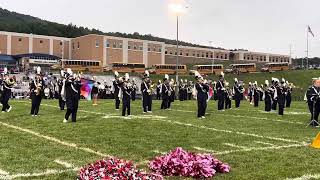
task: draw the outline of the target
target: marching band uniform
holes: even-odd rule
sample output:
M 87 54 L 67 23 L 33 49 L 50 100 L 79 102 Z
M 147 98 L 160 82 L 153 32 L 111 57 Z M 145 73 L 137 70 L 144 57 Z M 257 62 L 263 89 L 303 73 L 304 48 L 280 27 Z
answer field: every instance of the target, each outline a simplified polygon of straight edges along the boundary
M 2 102 L 3 86 L 3 74 L 0 74 L 0 102 Z
M 137 86 L 133 77 L 132 84 L 132 101 L 135 101 L 136 100 L 136 96 Z
M 118 77 L 119 75 L 117 71 L 115 73 L 115 80 L 113 82 L 113 87 L 115 102 L 115 109 L 118 110 L 119 110 L 120 104 L 119 92 L 120 88 L 120 83 Z
M 277 110 L 277 102 L 278 104 L 277 97 L 277 89 L 279 80 L 275 78 L 272 78 L 272 84 L 271 89 L 273 90 L 272 95 L 273 99 L 272 100 L 272 110 L 275 111 Z
M 249 82 L 248 91 L 249 100 L 250 104 L 252 104 L 253 94 L 253 86 L 251 82 Z
M 254 107 L 258 107 L 259 105 L 260 98 L 260 94 L 257 87 L 257 82 L 255 82 L 253 86 L 252 92 L 254 104 Z
M 286 107 L 289 108 L 290 108 L 292 99 L 292 88 L 289 84 L 288 82 L 285 83 L 288 85 L 287 88 L 286 103 Z
M 161 99 L 161 89 L 162 83 L 161 85 L 161 80 L 159 80 L 157 84 L 156 91 L 156 99 L 159 100 Z
M 235 82 L 233 87 L 233 91 L 235 103 L 235 107 L 238 108 L 240 107 L 240 103 L 243 98 L 243 87 L 238 83 L 238 79 L 236 78 L 235 77 Z
M 32 100 L 31 113 L 29 113 L 33 116 L 37 116 L 39 111 L 41 102 L 43 95 L 44 81 L 42 78 L 41 72 L 41 68 L 39 66 L 37 69 L 37 75 L 34 81 L 32 81 L 30 85 L 31 99 Z
M 170 82 L 168 87 L 169 91 L 169 95 L 168 108 L 169 110 L 171 107 L 171 103 L 174 102 L 175 98 L 175 89 L 174 91 L 175 87 L 174 82 L 172 78 L 171 82 Z
M 225 97 L 225 91 L 224 76 L 223 71 L 222 73 L 219 77 L 219 80 L 216 85 L 217 92 L 218 102 L 218 110 L 222 110 L 224 109 Z
M 8 74 L 7 73 L 7 68 L 4 68 L 4 78 L 2 82 L 2 87 L 3 89 L 1 99 L 2 109 L 2 113 L 6 112 L 10 112 L 12 108 L 9 104 L 9 101 L 11 96 L 12 88 L 15 82 L 14 78 L 10 79 Z
M 266 112 L 270 112 L 271 111 L 272 99 L 272 90 L 269 86 L 269 82 L 267 79 L 265 82 L 264 93 L 265 109 Z
M 281 84 L 281 85 L 277 87 L 277 99 L 279 107 L 278 114 L 279 115 L 283 115 L 285 104 L 285 102 L 286 90 L 284 86 L 285 82 L 283 78 Z
M 161 90 L 162 100 L 161 109 L 168 109 L 169 97 L 171 94 L 171 92 L 169 92 L 169 84 L 168 79 L 169 81 L 169 76 L 167 75 L 166 74 L 164 79 L 163 79 L 164 81 L 161 86 Z
M 232 95 L 232 91 L 229 87 L 229 83 L 227 82 L 226 81 L 226 85 L 225 98 L 225 109 L 231 109 Z
M 147 112 L 151 113 L 152 111 L 152 95 L 151 82 L 149 78 L 149 73 L 147 70 L 144 75 L 144 79 L 142 83 L 141 84 L 142 97 L 143 105 L 143 113 L 147 113 Z
M 192 96 L 192 91 L 193 85 L 192 81 L 189 81 L 189 83 L 187 89 L 187 94 L 188 98 L 186 99 L 191 100 Z
M 179 100 L 182 101 L 186 98 L 184 96 L 186 95 L 184 94 L 185 92 L 184 93 L 185 85 L 183 82 L 183 79 L 181 79 L 181 82 L 179 86 Z
M 68 122 L 69 116 L 72 115 L 72 122 L 76 122 L 76 118 L 78 109 L 79 101 L 80 97 L 81 81 L 79 77 L 75 78 L 71 70 L 68 70 L 68 77 L 65 83 L 65 94 L 66 98 L 67 112 L 66 112 L 64 121 L 65 123 Z
M 203 82 L 203 78 L 196 70 L 195 75 L 197 80 L 198 80 L 196 84 L 195 83 L 195 88 L 197 92 L 198 112 L 197 117 L 200 118 L 205 118 L 205 114 L 207 106 L 208 94 L 209 90 L 209 86 Z
M 130 107 L 131 95 L 133 88 L 132 90 L 132 86 L 130 82 L 129 81 L 129 75 L 127 72 L 124 79 L 124 81 L 121 86 L 122 96 L 122 103 L 123 101 L 122 110 L 122 116 L 124 116 L 126 115 L 126 111 L 127 111 L 127 115 L 130 116 Z
M 318 127 L 318 119 L 320 111 L 320 78 L 313 78 L 313 85 L 307 90 L 306 95 L 308 105 L 310 113 L 311 113 L 311 120 L 312 120 L 316 121 L 309 124 L 315 127 Z
M 63 73 L 62 75 L 58 81 L 57 83 L 58 89 L 58 94 L 57 92 L 58 96 L 57 94 L 58 97 L 60 110 L 64 110 L 65 106 L 65 100 L 63 96 L 61 94 L 63 86 L 65 79 L 63 76 L 65 75 Z

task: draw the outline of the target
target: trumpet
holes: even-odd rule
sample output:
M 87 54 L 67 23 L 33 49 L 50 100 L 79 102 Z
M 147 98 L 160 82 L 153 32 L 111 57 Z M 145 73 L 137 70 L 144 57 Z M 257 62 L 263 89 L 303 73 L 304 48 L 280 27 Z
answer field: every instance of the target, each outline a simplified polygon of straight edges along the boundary
M 149 89 L 147 91 L 149 95 L 152 95 L 152 93 L 154 90 L 155 85 L 153 84 L 151 84 Z

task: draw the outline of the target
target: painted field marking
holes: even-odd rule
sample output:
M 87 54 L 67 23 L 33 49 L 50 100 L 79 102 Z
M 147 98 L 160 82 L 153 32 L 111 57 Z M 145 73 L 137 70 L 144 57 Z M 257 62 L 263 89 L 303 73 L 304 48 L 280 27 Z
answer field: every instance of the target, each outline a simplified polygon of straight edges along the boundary
M 2 122 L 0 122 L 0 125 L 20 131 L 28 133 L 43 139 L 45 139 L 52 142 L 56 142 L 55 143 L 70 147 L 77 149 L 93 154 L 104 157 L 113 157 L 110 155 L 106 154 L 93 150 L 89 148 L 84 147 L 80 147 L 76 144 L 75 143 L 71 143 L 57 139 L 57 138 L 52 137 L 40 134 L 40 133 L 27 129 L 22 128 L 17 126 L 12 125 Z
M 267 145 L 272 147 L 276 146 L 274 144 L 260 141 L 254 141 L 255 143 L 260 144 Z
M 295 143 L 303 144 L 306 142 L 301 142 L 294 140 L 282 138 L 275 137 L 265 136 L 249 133 L 248 133 L 237 131 L 226 130 L 213 128 L 204 126 L 199 126 L 191 124 L 186 124 L 178 121 L 174 121 L 162 119 L 151 119 L 155 121 L 160 121 L 172 124 L 177 124 L 183 126 L 187 126 L 196 128 L 209 130 L 218 132 L 222 132 L 226 133 L 242 135 L 247 136 L 255 137 L 260 138 L 273 140 L 286 142 Z
M 75 166 L 73 164 L 63 161 L 62 161 L 58 159 L 54 160 L 54 162 L 67 168 L 72 168 Z
M 307 174 L 300 177 L 294 178 L 288 178 L 285 180 L 305 180 L 316 179 L 320 179 L 320 174 L 316 174 L 312 175 L 311 174 Z
M 223 145 L 224 145 L 235 148 L 242 149 L 248 149 L 248 147 L 242 146 L 237 145 L 229 143 L 223 143 Z
M 280 149 L 290 148 L 297 147 L 305 147 L 309 145 L 307 144 L 294 144 L 290 145 L 279 146 L 267 147 L 258 147 L 250 148 L 250 147 L 246 149 L 231 150 L 225 151 L 216 151 L 203 148 L 199 147 L 194 147 L 194 149 L 201 151 L 207 152 L 209 153 L 213 153 L 215 155 L 222 155 L 234 153 L 241 152 L 259 151 L 271 150 Z
M 11 179 L 27 177 L 37 177 L 50 175 L 66 173 L 66 172 L 70 172 L 71 170 L 71 172 L 78 171 L 81 169 L 79 168 L 71 168 L 73 169 L 59 170 L 55 170 L 49 169 L 43 172 L 33 173 L 22 173 L 11 175 L 7 175 L 1 176 L 0 174 L 0 179 L 6 180 Z
M 166 152 L 162 152 L 158 150 L 153 150 L 152 152 L 163 155 L 164 155 L 168 154 Z
M 9 173 L 1 169 L 0 170 L 0 175 L 8 175 Z

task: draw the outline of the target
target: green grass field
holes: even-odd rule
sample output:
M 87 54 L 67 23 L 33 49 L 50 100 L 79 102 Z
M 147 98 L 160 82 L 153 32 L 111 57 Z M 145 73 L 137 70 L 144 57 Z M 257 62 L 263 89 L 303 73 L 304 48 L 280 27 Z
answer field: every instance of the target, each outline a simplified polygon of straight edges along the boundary
M 309 117 L 306 104 L 302 102 L 294 102 L 291 109 L 286 109 L 283 117 L 278 116 L 274 113 L 263 113 L 264 104 L 260 104 L 260 108 L 254 108 L 249 103 L 242 101 L 241 109 L 234 109 L 223 112 L 218 112 L 216 102 L 210 101 L 208 107 L 206 120 L 200 120 L 196 119 L 196 101 L 174 102 L 172 110 L 160 111 L 160 101 L 153 101 L 153 114 L 142 114 L 141 101 L 135 101 L 132 105 L 132 112 L 134 116 L 130 119 L 125 119 L 120 116 L 120 112 L 114 110 L 114 105 L 112 100 L 99 101 L 99 105 L 94 107 L 91 102 L 81 101 L 79 110 L 77 123 L 62 123 L 65 112 L 60 111 L 56 100 L 43 100 L 39 117 L 33 117 L 29 116 L 30 106 L 30 101 L 19 101 L 11 100 L 10 104 L 14 107 L 10 113 L 0 114 L 0 174 L 10 174 L 5 176 L 0 175 L 0 179 L 12 178 L 23 179 L 75 179 L 77 173 L 76 168 L 80 167 L 109 155 L 134 161 L 141 168 L 147 170 L 146 163 L 154 157 L 178 147 L 195 152 L 206 152 L 215 154 L 221 160 L 231 165 L 231 172 L 227 174 L 218 174 L 214 179 L 283 179 L 300 177 L 307 174 L 319 176 L 319 160 L 320 150 L 307 147 L 320 130 L 306 127 Z M 176 177 L 166 177 L 166 179 L 184 179 Z

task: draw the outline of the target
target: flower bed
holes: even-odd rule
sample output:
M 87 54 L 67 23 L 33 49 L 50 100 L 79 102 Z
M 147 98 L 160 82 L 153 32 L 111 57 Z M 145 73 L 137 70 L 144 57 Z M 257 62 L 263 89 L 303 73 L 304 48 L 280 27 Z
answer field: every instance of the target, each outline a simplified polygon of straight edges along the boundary
M 220 161 L 213 156 L 209 154 L 199 154 L 187 152 L 180 148 L 178 148 L 168 154 L 163 156 L 157 157 L 149 163 L 149 168 L 156 173 L 165 176 L 181 176 L 199 178 L 208 178 L 214 176 L 216 172 L 223 173 L 228 173 L 230 170 L 230 166 Z
M 164 178 L 160 175 L 154 174 L 148 174 L 140 170 L 136 169 L 136 167 L 131 162 L 119 159 L 109 158 L 111 159 L 107 159 L 99 160 L 92 164 L 87 165 L 87 166 L 80 169 L 79 175 L 78 179 L 83 180 L 117 180 L 161 180 Z

